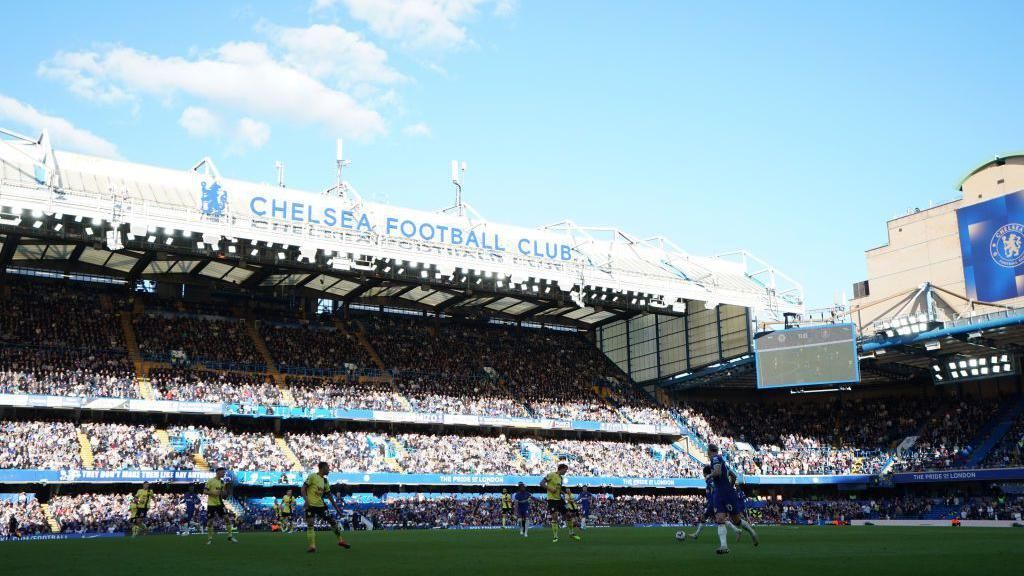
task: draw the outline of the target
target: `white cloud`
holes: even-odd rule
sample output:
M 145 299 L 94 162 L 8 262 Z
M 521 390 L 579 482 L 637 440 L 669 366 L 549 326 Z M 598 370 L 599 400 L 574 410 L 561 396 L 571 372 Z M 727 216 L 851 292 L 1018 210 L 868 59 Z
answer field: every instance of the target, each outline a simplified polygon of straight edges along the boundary
M 281 27 L 266 23 L 259 23 L 256 29 L 266 34 L 274 44 L 284 51 L 282 62 L 319 79 L 333 81 L 342 87 L 364 84 L 384 85 L 398 83 L 406 80 L 405 76 L 387 64 L 388 53 L 371 42 L 363 39 L 359 34 L 334 25 L 315 24 L 307 28 Z
M 347 6 L 352 17 L 365 22 L 373 32 L 385 38 L 400 41 L 404 47 L 416 49 L 430 48 L 437 49 L 450 49 L 457 48 L 469 42 L 463 22 L 476 14 L 476 9 L 484 0 L 339 0 Z M 334 2 L 316 2 L 329 6 Z
M 221 119 L 215 114 L 206 108 L 189 106 L 183 111 L 178 122 L 186 131 L 190 136 L 197 137 L 208 137 L 220 134 L 223 128 Z
M 332 8 L 337 4 L 338 0 L 314 0 L 310 8 L 310 13 L 317 13 L 322 12 L 328 10 Z
M 237 110 L 242 113 L 280 119 L 303 124 L 322 126 L 333 133 L 355 138 L 376 136 L 386 131 L 383 119 L 378 112 L 362 104 L 346 92 L 329 87 L 316 77 L 272 56 L 264 43 L 225 43 L 212 55 L 191 58 L 158 56 L 130 48 L 116 47 L 101 53 L 60 53 L 39 67 L 42 75 L 64 81 L 71 90 L 80 95 L 101 102 L 110 101 L 109 94 L 148 95 L 169 102 L 179 95 L 195 98 L 213 106 Z
M 494 9 L 494 15 L 502 18 L 511 16 L 518 10 L 518 0 L 497 0 Z
M 407 136 L 418 137 L 428 137 L 431 133 L 430 128 L 424 123 L 420 122 L 406 126 L 403 131 Z
M 60 62 L 59 66 L 49 66 L 45 63 L 39 64 L 38 73 L 42 76 L 56 80 L 65 84 L 71 92 L 89 100 L 107 104 L 133 100 L 132 96 L 119 87 L 102 81 L 98 76 L 101 66 L 98 60 L 99 56 L 96 52 L 58 53 Z
M 70 122 L 63 118 L 47 115 L 28 105 L 0 93 L 0 120 L 10 121 L 32 131 L 48 130 L 56 148 L 68 149 L 90 154 L 111 158 L 119 158 L 120 156 L 114 144 L 88 131 L 76 127 Z
M 259 149 L 270 139 L 270 127 L 266 124 L 246 117 L 241 119 L 237 125 L 236 134 L 236 144 L 253 149 Z

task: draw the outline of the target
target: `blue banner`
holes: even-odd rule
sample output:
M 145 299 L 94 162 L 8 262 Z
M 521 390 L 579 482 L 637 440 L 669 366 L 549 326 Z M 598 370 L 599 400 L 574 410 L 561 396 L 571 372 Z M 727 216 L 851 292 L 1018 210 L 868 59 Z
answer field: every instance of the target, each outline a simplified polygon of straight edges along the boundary
M 1001 468 L 997 469 L 982 469 L 938 471 L 894 474 L 892 478 L 893 482 L 897 484 L 922 483 L 955 482 L 994 481 L 1024 480 L 1024 468 Z
M 36 534 L 23 536 L 15 540 L 0 540 L 0 542 L 40 541 L 45 540 L 62 540 L 85 539 L 110 538 L 124 537 L 127 535 L 123 532 L 112 532 L 96 533 L 92 532 L 90 533 L 60 533 Z
M 967 298 L 974 300 L 993 302 L 1024 296 L 1024 189 L 1010 194 L 957 210 L 957 216 Z
M 157 483 L 200 483 L 213 476 L 213 472 L 160 470 L 40 470 L 2 469 L 0 473 L 0 483 L 139 483 L 146 481 Z M 514 486 L 521 482 L 531 487 L 538 486 L 543 477 L 532 475 L 473 474 L 452 473 L 442 474 L 335 472 L 328 477 L 333 484 L 364 485 L 452 486 Z M 651 488 L 704 489 L 704 481 L 700 478 L 658 478 L 569 476 L 566 485 L 619 488 Z M 965 470 L 908 474 L 898 474 L 893 477 L 895 483 L 964 481 L 981 480 L 1024 480 L 1024 467 L 1019 469 Z M 750 485 L 820 485 L 869 484 L 873 477 L 869 475 L 767 475 L 743 477 L 743 483 Z M 250 471 L 229 471 L 229 478 L 236 484 L 250 486 L 300 486 L 308 472 Z
M 821 485 L 852 484 L 856 483 L 863 484 L 869 482 L 873 476 L 869 475 L 764 475 L 762 476 L 743 476 L 742 483 L 750 485 Z

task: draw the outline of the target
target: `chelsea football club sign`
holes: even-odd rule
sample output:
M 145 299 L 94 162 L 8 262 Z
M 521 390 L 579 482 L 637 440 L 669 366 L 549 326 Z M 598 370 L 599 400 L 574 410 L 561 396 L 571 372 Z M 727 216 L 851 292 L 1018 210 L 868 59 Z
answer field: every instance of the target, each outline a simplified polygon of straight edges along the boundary
M 957 217 L 967 297 L 975 300 L 994 302 L 1024 296 L 1024 189 L 998 198 L 957 210 Z
M 422 243 L 444 247 L 552 261 L 562 263 L 574 261 L 574 254 L 569 239 L 540 231 L 493 225 L 481 227 L 440 215 L 399 209 L 377 204 L 363 204 L 360 208 L 335 198 L 329 198 L 294 191 L 280 192 L 239 190 L 232 182 L 230 193 L 221 183 L 211 179 L 200 181 L 199 210 L 206 217 L 216 220 L 229 215 L 264 221 L 272 221 L 289 226 L 317 226 L 329 230 L 379 235 L 396 241 Z
M 1001 227 L 993 234 L 990 245 L 991 256 L 998 265 L 1007 268 L 1014 268 L 1024 263 L 1024 253 L 1022 253 L 1022 235 L 1024 235 L 1024 225 L 1017 223 L 1011 223 Z

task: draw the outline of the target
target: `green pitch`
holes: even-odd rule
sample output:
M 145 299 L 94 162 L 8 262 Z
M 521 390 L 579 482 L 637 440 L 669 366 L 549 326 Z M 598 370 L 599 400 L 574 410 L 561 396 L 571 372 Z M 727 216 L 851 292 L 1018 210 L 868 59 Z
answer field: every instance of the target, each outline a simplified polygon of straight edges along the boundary
M 0 543 L 0 565 L 4 574 L 31 576 L 124 575 L 138 576 L 307 575 L 462 575 L 584 576 L 660 574 L 679 575 L 751 574 L 812 575 L 819 576 L 889 574 L 1019 574 L 1024 560 L 1024 529 L 843 527 L 762 527 L 762 545 L 755 549 L 746 537 L 738 543 L 730 539 L 731 555 L 716 557 L 717 534 L 706 530 L 699 541 L 677 542 L 672 529 L 591 529 L 585 533 L 583 542 L 570 541 L 563 529 L 560 543 L 551 543 L 550 530 L 534 529 L 526 540 L 513 531 L 408 531 L 347 533 L 352 550 L 336 548 L 331 533 L 318 533 L 319 553 L 306 554 L 304 534 L 241 534 L 239 544 L 229 544 L 222 535 L 209 547 L 204 536 L 151 536 L 142 538 Z

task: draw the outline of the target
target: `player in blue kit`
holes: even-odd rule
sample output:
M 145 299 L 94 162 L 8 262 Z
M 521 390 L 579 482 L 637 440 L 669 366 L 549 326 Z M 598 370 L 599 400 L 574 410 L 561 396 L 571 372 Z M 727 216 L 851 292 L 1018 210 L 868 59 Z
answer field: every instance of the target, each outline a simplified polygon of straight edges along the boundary
M 713 498 L 714 488 L 714 481 L 710 478 L 711 470 L 711 466 L 707 465 L 703 467 L 703 474 L 706 480 L 705 497 L 705 506 L 703 511 L 698 519 L 696 530 L 689 537 L 695 540 L 698 539 L 705 526 L 713 525 L 716 517 Z M 738 535 L 741 531 L 731 524 L 726 525 Z
M 738 498 L 733 482 L 730 476 L 731 472 L 717 446 L 711 443 L 708 448 L 708 456 L 710 460 L 711 473 L 707 477 L 713 484 L 713 500 L 716 517 L 720 547 L 716 550 L 716 554 L 725 554 L 729 553 L 727 538 L 727 523 L 731 520 L 734 525 L 738 525 L 750 534 L 755 547 L 759 545 L 758 536 L 749 523 L 740 516 Z
M 747 521 L 749 524 L 749 519 L 746 514 L 746 498 L 744 492 L 739 486 L 737 477 L 734 473 L 730 472 L 730 479 L 736 491 L 737 503 L 738 505 L 737 512 L 743 521 Z M 735 533 L 737 541 L 740 539 L 742 532 L 738 530 Z
M 590 514 L 593 501 L 593 495 L 588 490 L 587 486 L 583 486 L 582 491 L 579 496 L 578 499 L 580 511 L 580 528 L 585 530 Z
M 516 514 L 519 520 L 520 528 L 520 532 L 523 537 L 527 537 L 528 533 L 530 509 L 530 503 L 533 498 L 528 492 L 524 483 L 520 482 L 518 485 L 518 489 L 511 499 L 515 502 Z
M 185 520 L 183 530 L 183 534 L 190 534 L 198 524 L 197 510 L 199 506 L 200 502 L 199 496 L 196 492 L 195 486 L 192 486 L 184 496 L 185 512 Z

